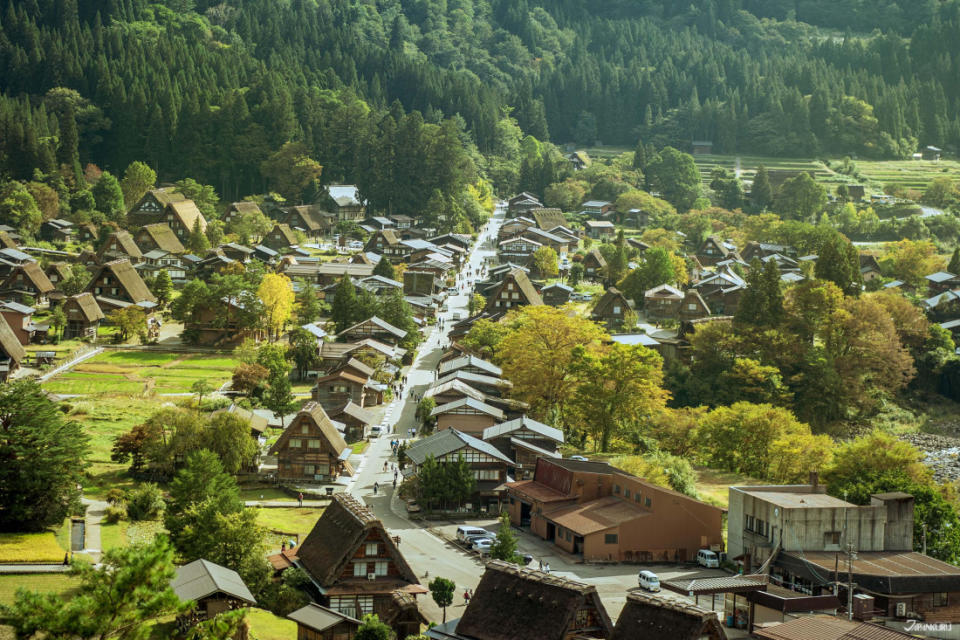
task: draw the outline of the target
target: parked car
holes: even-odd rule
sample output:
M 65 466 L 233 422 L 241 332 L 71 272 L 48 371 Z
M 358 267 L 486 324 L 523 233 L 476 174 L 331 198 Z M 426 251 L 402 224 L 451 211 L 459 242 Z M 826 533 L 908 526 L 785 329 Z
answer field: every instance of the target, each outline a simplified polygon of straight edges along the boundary
M 468 536 L 489 536 L 489 532 L 485 529 L 477 527 L 463 525 L 458 527 L 456 533 L 456 538 L 460 543 L 466 542 Z
M 533 555 L 529 554 L 522 554 L 522 558 L 523 566 L 526 566 L 530 564 L 533 560 Z
M 586 301 L 588 302 L 592 300 L 593 296 L 591 293 L 582 293 L 580 299 L 582 301 Z
M 476 540 L 472 543 L 471 549 L 478 552 L 482 555 L 488 554 L 490 551 L 490 549 L 494 542 L 494 538 L 486 537 L 484 538 L 480 538 Z
M 658 576 L 652 572 L 647 570 L 639 571 L 638 580 L 639 587 L 645 590 L 653 592 L 660 592 L 660 585 Z
M 448 287 L 445 291 L 450 295 L 457 295 L 458 293 L 458 288 L 454 286 L 452 287 Z
M 707 568 L 719 568 L 719 559 L 717 554 L 710 550 L 702 549 L 697 552 L 697 564 Z
M 370 431 L 370 435 L 374 437 L 379 437 L 382 433 L 383 430 L 381 425 L 375 425 L 371 427 Z
M 590 461 L 586 457 L 579 455 L 573 455 L 568 457 L 569 460 L 582 461 Z

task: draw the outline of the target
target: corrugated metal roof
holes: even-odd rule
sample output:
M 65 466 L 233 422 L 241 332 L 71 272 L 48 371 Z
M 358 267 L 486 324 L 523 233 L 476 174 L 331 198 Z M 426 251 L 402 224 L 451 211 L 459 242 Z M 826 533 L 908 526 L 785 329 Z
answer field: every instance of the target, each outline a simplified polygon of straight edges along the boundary
M 257 604 L 255 599 L 236 571 L 221 566 L 203 559 L 199 559 L 177 569 L 176 575 L 171 583 L 171 587 L 181 600 L 199 600 L 216 593 L 220 592 L 252 604 Z
M 353 618 L 314 603 L 310 603 L 304 607 L 289 614 L 288 617 L 302 625 L 319 632 L 324 631 L 342 622 L 346 621 L 359 625 L 359 621 Z

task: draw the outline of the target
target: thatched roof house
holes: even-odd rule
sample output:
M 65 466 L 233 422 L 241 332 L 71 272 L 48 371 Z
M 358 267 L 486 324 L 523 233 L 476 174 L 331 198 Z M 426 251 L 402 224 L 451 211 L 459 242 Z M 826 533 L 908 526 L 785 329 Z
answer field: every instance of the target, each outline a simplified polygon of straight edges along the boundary
M 474 638 L 478 640 L 515 640 L 519 638 L 536 638 L 540 640 L 563 640 L 572 636 L 611 638 L 612 624 L 594 586 L 497 560 L 488 563 L 484 574 L 462 617 L 456 624 L 454 637 Z
M 673 640 L 726 640 L 726 635 L 716 613 L 679 600 L 656 597 L 639 592 L 632 592 L 627 594 L 627 601 L 618 619 L 611 640 L 658 640 L 669 637 Z

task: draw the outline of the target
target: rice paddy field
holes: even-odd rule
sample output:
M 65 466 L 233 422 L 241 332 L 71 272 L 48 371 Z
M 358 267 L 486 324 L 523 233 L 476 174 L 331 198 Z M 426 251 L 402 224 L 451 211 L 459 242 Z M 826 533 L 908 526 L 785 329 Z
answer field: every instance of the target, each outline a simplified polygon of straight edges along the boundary
M 237 362 L 233 357 L 211 354 L 193 354 L 141 351 L 109 351 L 100 354 L 75 366 L 69 371 L 55 377 L 44 385 L 47 390 L 60 394 L 95 395 L 111 394 L 118 395 L 133 395 L 189 393 L 191 385 L 197 380 L 204 379 L 214 388 L 218 388 L 230 379 Z
M 923 192 L 933 179 L 945 176 L 960 183 L 960 162 L 946 159 L 937 162 L 920 160 L 853 160 L 862 179 L 840 174 L 832 169 L 840 166 L 842 158 L 830 159 L 830 168 L 823 162 L 814 159 L 769 157 L 743 154 L 739 155 L 698 155 L 694 156 L 704 184 L 709 183 L 712 170 L 721 166 L 732 173 L 739 168 L 742 180 L 752 181 L 757 167 L 762 164 L 769 171 L 812 171 L 817 181 L 822 183 L 832 192 L 840 183 L 859 184 L 864 183 L 872 191 L 881 192 L 884 186 L 893 185 L 912 191 Z M 586 150 L 591 157 L 608 159 L 633 149 L 624 147 L 601 147 Z

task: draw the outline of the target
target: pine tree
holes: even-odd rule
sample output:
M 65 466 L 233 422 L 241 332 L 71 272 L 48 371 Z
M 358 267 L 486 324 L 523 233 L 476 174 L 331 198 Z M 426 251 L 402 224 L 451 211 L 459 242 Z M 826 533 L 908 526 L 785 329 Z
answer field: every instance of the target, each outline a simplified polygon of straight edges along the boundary
M 356 289 L 349 277 L 345 274 L 341 279 L 335 292 L 334 298 L 331 307 L 331 317 L 338 333 L 352 326 L 355 316 L 357 304 L 356 295 Z
M 948 265 L 947 270 L 948 272 L 956 275 L 960 275 L 960 247 L 954 248 L 954 250 Z
M 505 511 L 500 518 L 500 527 L 493 543 L 490 548 L 490 557 L 496 559 L 514 563 L 519 563 L 520 559 L 517 549 L 518 546 L 516 538 L 512 530 L 509 513 Z
M 385 257 L 382 257 L 373 270 L 373 275 L 377 275 L 391 279 L 395 279 L 395 270 L 393 265 L 390 260 Z
M 755 210 L 762 213 L 773 201 L 773 193 L 766 168 L 761 164 L 756 171 L 751 192 L 751 201 Z
M 633 168 L 641 171 L 645 171 L 647 162 L 646 157 L 646 149 L 643 143 L 642 139 L 638 139 L 634 152 L 633 162 L 632 164 Z
M 174 288 L 173 283 L 168 271 L 162 268 L 158 273 L 154 281 L 153 292 L 160 304 L 164 305 L 168 303 L 172 296 Z
M 320 317 L 321 311 L 320 305 L 314 287 L 303 279 L 297 279 L 297 285 L 299 289 L 297 312 L 297 319 L 300 324 L 309 324 L 314 322 Z
M 196 255 L 204 255 L 211 246 L 202 228 L 198 217 L 194 222 L 193 227 L 189 236 L 187 246 L 190 251 Z

